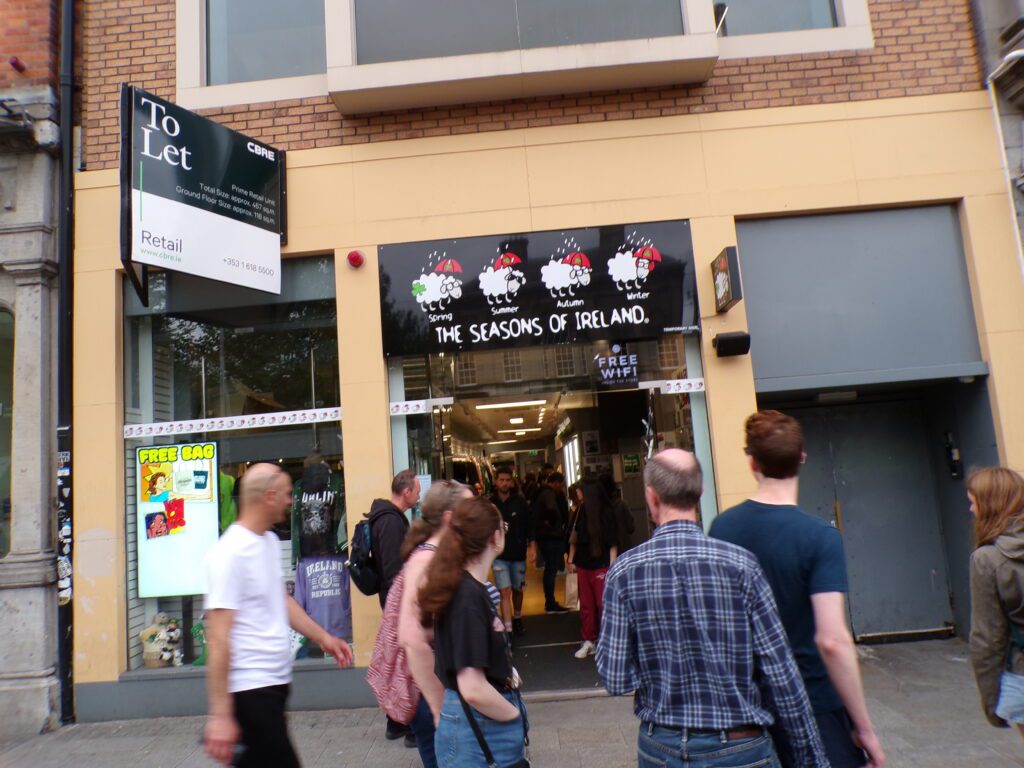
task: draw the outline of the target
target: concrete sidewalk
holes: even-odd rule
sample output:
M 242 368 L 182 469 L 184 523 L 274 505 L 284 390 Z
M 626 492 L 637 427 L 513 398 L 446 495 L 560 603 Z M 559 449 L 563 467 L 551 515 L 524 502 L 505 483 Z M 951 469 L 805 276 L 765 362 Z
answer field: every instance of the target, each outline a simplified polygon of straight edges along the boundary
M 1024 741 L 1016 731 L 992 729 L 982 717 L 967 658 L 967 647 L 960 639 L 860 648 L 870 708 L 892 768 L 1019 768 L 1024 765 Z M 8 768 L 212 768 L 198 744 L 203 718 L 177 718 L 72 726 L 0 750 L 0 766 Z M 636 727 L 631 700 L 602 698 L 530 704 L 531 759 L 535 768 L 607 768 L 636 765 Z M 292 735 L 306 768 L 399 768 L 419 766 L 417 753 L 383 739 L 384 718 L 375 710 L 343 710 L 326 712 L 301 712 L 290 715 Z

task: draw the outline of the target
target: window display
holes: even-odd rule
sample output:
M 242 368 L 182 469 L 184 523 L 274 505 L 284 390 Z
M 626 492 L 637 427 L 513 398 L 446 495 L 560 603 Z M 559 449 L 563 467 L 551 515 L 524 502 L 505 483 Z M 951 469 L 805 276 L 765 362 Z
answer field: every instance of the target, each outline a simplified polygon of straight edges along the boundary
M 183 274 L 158 273 L 151 276 L 150 307 L 142 307 L 130 289 L 125 291 L 125 454 L 129 645 L 129 669 L 191 662 L 202 652 L 201 601 L 194 598 L 205 591 L 204 553 L 239 516 L 239 486 L 248 467 L 263 462 L 278 464 L 293 480 L 293 503 L 289 513 L 274 530 L 281 541 L 280 560 L 290 586 L 308 609 L 326 620 L 339 636 L 352 637 L 347 575 L 341 566 L 347 546 L 334 269 L 332 258 L 317 257 L 284 261 L 281 296 L 220 284 Z M 145 656 L 144 629 L 170 623 L 181 629 L 180 654 Z

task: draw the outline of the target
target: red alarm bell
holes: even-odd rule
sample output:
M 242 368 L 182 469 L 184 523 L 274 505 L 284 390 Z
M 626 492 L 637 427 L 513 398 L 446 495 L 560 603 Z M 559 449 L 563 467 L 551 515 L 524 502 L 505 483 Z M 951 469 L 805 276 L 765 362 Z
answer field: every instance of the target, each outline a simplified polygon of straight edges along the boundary
M 354 250 L 348 253 L 347 260 L 350 266 L 355 269 L 361 268 L 365 264 L 365 259 L 361 252 Z

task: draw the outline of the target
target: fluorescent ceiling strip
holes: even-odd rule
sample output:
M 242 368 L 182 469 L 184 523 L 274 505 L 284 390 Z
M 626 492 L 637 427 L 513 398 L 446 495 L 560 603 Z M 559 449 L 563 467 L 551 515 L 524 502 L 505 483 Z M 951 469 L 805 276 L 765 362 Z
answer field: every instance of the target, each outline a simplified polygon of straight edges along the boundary
M 501 409 L 510 408 L 531 407 L 546 404 L 546 400 L 530 400 L 528 401 L 522 401 L 503 403 L 476 405 L 475 408 L 478 410 Z

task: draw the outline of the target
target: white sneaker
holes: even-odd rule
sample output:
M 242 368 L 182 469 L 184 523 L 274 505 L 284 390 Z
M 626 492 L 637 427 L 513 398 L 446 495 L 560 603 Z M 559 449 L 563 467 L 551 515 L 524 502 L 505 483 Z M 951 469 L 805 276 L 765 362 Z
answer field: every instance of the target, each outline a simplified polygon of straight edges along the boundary
M 583 642 L 580 647 L 574 655 L 578 659 L 585 659 L 586 657 L 595 653 L 596 647 L 594 643 L 588 640 Z

